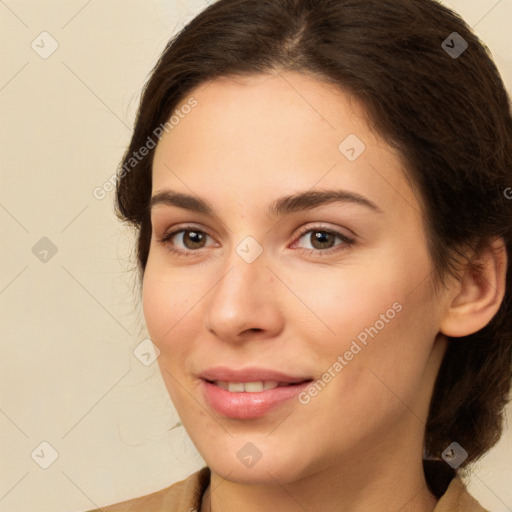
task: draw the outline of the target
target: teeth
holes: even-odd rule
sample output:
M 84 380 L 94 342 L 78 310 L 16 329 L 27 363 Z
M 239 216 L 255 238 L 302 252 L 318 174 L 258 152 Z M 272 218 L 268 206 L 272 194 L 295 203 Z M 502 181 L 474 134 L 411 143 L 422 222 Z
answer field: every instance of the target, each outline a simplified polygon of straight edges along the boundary
M 244 392 L 244 383 L 228 383 L 228 390 L 231 392 Z
M 244 388 L 246 392 L 260 392 L 264 390 L 264 382 L 260 381 L 258 382 L 252 382 L 244 383 Z
M 227 390 L 231 392 L 263 392 L 261 391 L 277 388 L 280 384 L 276 381 L 264 381 L 248 382 L 244 383 L 240 382 L 235 382 L 215 381 L 214 384 L 223 389 Z

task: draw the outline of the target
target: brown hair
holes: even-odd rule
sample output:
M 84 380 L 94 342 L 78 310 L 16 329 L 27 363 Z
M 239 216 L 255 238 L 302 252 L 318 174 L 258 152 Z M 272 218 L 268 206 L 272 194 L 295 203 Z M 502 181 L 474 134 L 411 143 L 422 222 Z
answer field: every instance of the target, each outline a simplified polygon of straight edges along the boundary
M 512 184 L 512 125 L 510 100 L 488 49 L 457 14 L 433 0 L 220 0 L 203 11 L 168 43 L 143 91 L 133 136 L 118 173 L 117 208 L 119 217 L 138 228 L 137 260 L 141 279 L 144 273 L 151 237 L 151 221 L 148 207 L 151 194 L 153 151 L 127 172 L 126 163 L 196 86 L 221 76 L 255 74 L 287 69 L 307 73 L 338 86 L 360 100 L 374 129 L 392 146 L 399 150 L 412 183 L 420 192 L 431 257 L 440 282 L 447 272 L 455 274 L 457 248 L 503 236 L 509 254 L 505 298 L 493 320 L 477 333 L 461 338 L 451 338 L 436 382 L 425 432 L 426 453 L 437 459 L 454 440 L 466 450 L 469 456 L 461 467 L 473 461 L 495 444 L 501 435 L 503 409 L 508 399 L 512 374 L 512 318 L 511 309 L 512 201 L 504 197 Z M 443 460 L 425 463 L 427 479 L 434 493 L 440 496 L 454 472 Z M 460 55 L 449 54 L 449 48 L 460 48 L 461 36 L 469 47 Z

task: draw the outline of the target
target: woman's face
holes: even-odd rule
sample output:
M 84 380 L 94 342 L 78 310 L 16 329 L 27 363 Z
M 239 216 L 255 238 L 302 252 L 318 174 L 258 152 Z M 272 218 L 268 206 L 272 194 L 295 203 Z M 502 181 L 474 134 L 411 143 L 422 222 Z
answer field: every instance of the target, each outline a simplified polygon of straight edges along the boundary
M 423 432 L 433 385 L 445 348 L 445 340 L 438 330 L 447 304 L 442 295 L 435 296 L 431 284 L 433 276 L 418 200 L 406 181 L 397 153 L 365 125 L 363 110 L 339 89 L 297 73 L 285 72 L 278 75 L 216 80 L 193 90 L 194 108 L 184 108 L 156 148 L 153 171 L 152 238 L 143 286 L 144 313 L 151 338 L 160 351 L 159 365 L 168 390 L 185 427 L 207 464 L 218 474 L 238 482 L 294 481 L 335 466 L 388 464 L 393 460 L 420 465 Z

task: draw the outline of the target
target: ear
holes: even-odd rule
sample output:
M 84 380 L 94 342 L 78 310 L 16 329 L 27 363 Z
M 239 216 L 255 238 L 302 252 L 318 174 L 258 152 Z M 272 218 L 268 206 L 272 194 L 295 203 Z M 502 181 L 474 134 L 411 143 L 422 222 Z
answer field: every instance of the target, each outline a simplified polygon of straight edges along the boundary
M 488 324 L 499 309 L 505 293 L 507 264 L 507 255 L 505 243 L 501 237 L 486 244 L 475 252 L 462 275 L 453 286 L 453 292 L 445 315 L 440 326 L 441 333 L 452 337 L 459 337 L 473 334 Z

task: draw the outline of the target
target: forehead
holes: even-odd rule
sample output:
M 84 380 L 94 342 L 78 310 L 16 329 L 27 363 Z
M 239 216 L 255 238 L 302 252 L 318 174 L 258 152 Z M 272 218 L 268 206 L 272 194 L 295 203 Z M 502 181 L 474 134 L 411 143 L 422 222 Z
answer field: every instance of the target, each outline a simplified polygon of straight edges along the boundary
M 179 124 L 172 129 L 174 136 L 182 133 L 185 124 L 195 133 L 188 133 L 186 138 L 201 137 L 203 143 L 208 139 L 221 137 L 232 146 L 259 149 L 256 144 L 265 142 L 267 151 L 285 143 L 290 146 L 295 142 L 301 149 L 304 137 L 324 138 L 325 142 L 318 150 L 324 151 L 330 144 L 337 151 L 340 137 L 349 133 L 358 134 L 370 143 L 377 141 L 378 137 L 371 133 L 365 121 L 365 110 L 359 102 L 338 87 L 315 78 L 295 72 L 285 71 L 279 73 L 238 77 L 221 77 L 203 84 L 189 93 L 175 109 L 179 112 L 192 97 L 198 104 L 186 117 L 182 115 Z M 247 132 L 252 132 L 253 137 L 247 138 Z
M 246 77 L 223 77 L 203 84 L 190 92 L 176 108 L 180 120 L 162 138 L 156 149 L 153 168 L 153 192 L 167 186 L 184 192 L 188 188 L 203 196 L 208 194 L 251 198 L 271 195 L 279 190 L 289 192 L 317 186 L 356 189 L 392 205 L 399 196 L 410 206 L 415 200 L 404 177 L 400 155 L 368 126 L 366 113 L 360 103 L 336 86 L 296 72 L 280 72 L 272 75 L 258 75 Z M 182 109 L 192 98 L 196 105 L 191 109 Z

